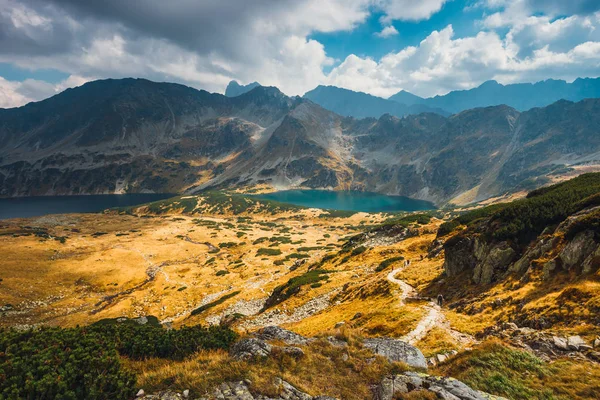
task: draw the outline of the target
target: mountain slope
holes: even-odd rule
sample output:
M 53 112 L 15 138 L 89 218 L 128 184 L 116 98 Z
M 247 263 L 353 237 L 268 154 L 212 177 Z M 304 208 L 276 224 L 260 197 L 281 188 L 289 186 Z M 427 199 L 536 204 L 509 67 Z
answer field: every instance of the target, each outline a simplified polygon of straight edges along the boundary
M 444 243 L 445 257 L 445 271 L 451 287 L 458 280 L 462 281 L 462 288 L 455 287 L 454 293 L 470 289 L 464 282 L 471 282 L 472 289 L 494 285 L 504 288 L 498 292 L 511 301 L 502 305 L 518 304 L 518 308 L 507 307 L 508 317 L 520 326 L 544 328 L 565 323 L 573 322 L 573 318 L 565 319 L 562 310 L 576 309 L 578 325 L 585 321 L 593 324 L 598 322 L 599 297 L 598 282 L 600 271 L 600 173 L 583 174 L 571 180 L 530 192 L 525 199 L 474 210 L 442 225 L 439 235 L 444 236 L 457 231 Z M 495 291 L 491 290 L 484 296 L 463 301 L 459 308 L 464 309 L 476 302 L 489 303 Z M 511 280 L 515 285 L 504 285 Z
M 420 104 L 435 108 L 440 108 L 455 113 L 474 108 L 506 104 L 520 111 L 528 110 L 535 107 L 544 107 L 562 99 L 576 102 L 588 98 L 600 98 L 600 78 L 578 78 L 573 83 L 568 83 L 562 80 L 548 80 L 535 83 L 525 83 L 502 85 L 495 81 L 486 81 L 478 87 L 469 90 L 453 91 L 445 95 L 422 99 L 402 90 L 388 99 L 407 104 Z M 412 97 L 414 103 L 409 102 Z
M 135 79 L 93 81 L 40 102 L 13 109 L 0 110 L 0 196 L 142 192 L 196 192 L 205 188 L 265 185 L 278 189 L 302 187 L 313 188 L 366 190 L 407 196 L 443 204 L 450 202 L 464 204 L 539 186 L 562 177 L 596 169 L 600 163 L 600 99 L 589 99 L 576 103 L 561 101 L 550 106 L 521 113 L 507 105 L 468 110 L 447 118 L 433 112 L 399 118 L 386 114 L 378 118 L 353 119 L 335 114 L 307 99 L 287 97 L 274 87 L 260 87 L 233 98 L 172 84 Z
M 433 108 L 418 104 L 412 104 L 408 105 L 384 99 L 361 92 L 357 92 L 333 86 L 318 86 L 318 87 L 306 93 L 303 97 L 308 99 L 318 104 L 324 108 L 344 116 L 351 116 L 357 118 L 373 117 L 377 118 L 387 113 L 398 117 L 402 117 L 411 114 L 418 114 L 424 112 L 434 112 L 443 115 L 448 115 L 449 113 L 441 109 Z

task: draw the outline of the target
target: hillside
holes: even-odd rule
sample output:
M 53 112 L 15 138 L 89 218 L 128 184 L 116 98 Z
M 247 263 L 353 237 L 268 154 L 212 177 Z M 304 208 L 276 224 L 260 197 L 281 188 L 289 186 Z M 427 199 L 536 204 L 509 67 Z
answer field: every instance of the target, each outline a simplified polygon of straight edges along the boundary
M 468 212 L 442 225 L 439 235 L 450 238 L 445 241 L 445 273 L 453 281 L 471 282 L 475 287 L 486 288 L 477 298 L 466 296 L 457 289 L 450 289 L 449 297 L 455 299 L 462 297 L 459 308 L 477 309 L 477 304 L 488 304 L 495 301 L 504 304 L 501 319 L 515 322 L 520 326 L 543 328 L 589 324 L 598 324 L 600 277 L 599 203 L 600 195 L 600 173 L 582 175 L 569 181 L 530 192 L 526 198 L 510 203 L 500 204 Z M 503 289 L 490 291 L 490 286 Z
M 293 188 L 352 189 L 399 195 L 431 201 L 440 206 L 450 203 L 465 204 L 523 191 L 585 172 L 598 171 L 600 100 L 590 99 L 578 102 L 560 101 L 549 106 L 521 113 L 507 106 L 477 108 L 446 117 L 432 112 L 398 118 L 388 114 L 375 118 L 357 119 L 339 116 L 306 99 L 287 97 L 275 88 L 259 86 L 237 97 L 227 97 L 173 84 L 134 79 L 94 81 L 40 102 L 13 109 L 0 109 L 0 197 L 35 195 L 155 192 L 172 193 L 194 193 L 207 188 L 262 188 L 267 190 Z

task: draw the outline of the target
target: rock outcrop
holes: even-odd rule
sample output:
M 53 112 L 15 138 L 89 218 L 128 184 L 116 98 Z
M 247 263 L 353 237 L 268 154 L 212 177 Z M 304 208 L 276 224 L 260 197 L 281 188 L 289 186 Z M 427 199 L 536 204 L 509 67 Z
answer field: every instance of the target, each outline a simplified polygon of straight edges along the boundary
M 597 270 L 600 266 L 600 242 L 589 220 L 598 218 L 600 207 L 591 207 L 568 217 L 556 227 L 549 227 L 524 249 L 514 248 L 518 246 L 505 241 L 496 242 L 480 232 L 493 229 L 490 223 L 483 222 L 482 226 L 448 239 L 444 245 L 445 257 L 444 269 L 448 276 L 457 276 L 465 272 L 469 274 L 472 281 L 477 284 L 490 284 L 508 273 L 527 274 L 530 268 L 540 265 L 537 260 L 541 259 L 545 261 L 541 264 L 543 279 L 549 279 L 561 271 L 571 271 L 577 275 L 588 274 Z
M 250 390 L 250 381 L 225 382 L 221 384 L 214 390 L 210 396 L 195 398 L 198 400 L 336 400 L 335 398 L 324 396 L 312 396 L 299 390 L 289 383 L 278 378 L 277 377 L 275 383 L 279 388 L 280 392 L 277 397 L 266 396 L 259 394 L 253 394 Z M 181 394 L 173 391 L 162 392 L 138 397 L 139 399 L 154 400 L 179 400 L 189 398 L 184 394 L 190 391 L 185 391 Z
M 281 341 L 288 345 L 304 345 L 310 342 L 312 340 L 296 333 L 282 328 L 278 326 L 268 326 L 257 332 L 255 335 L 258 338 L 267 341 L 272 340 L 276 340 Z
M 475 390 L 462 382 L 453 378 L 441 377 L 412 372 L 407 372 L 403 374 L 385 377 L 378 386 L 376 396 L 377 400 L 391 400 L 400 395 L 421 391 L 433 393 L 440 399 L 451 400 L 503 400 L 503 398 Z
M 398 362 L 402 362 L 412 367 L 417 368 L 427 369 L 427 362 L 421 351 L 417 348 L 407 343 L 400 340 L 389 338 L 368 338 L 363 341 L 363 346 L 377 354 L 387 358 L 391 361 Z

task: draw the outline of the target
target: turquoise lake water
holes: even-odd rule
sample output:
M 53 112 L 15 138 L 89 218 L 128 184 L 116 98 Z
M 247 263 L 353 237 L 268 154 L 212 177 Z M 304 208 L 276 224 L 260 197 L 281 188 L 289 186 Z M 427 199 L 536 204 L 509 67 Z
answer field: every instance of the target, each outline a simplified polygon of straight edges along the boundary
M 297 190 L 288 190 L 264 194 L 255 195 L 256 198 L 281 202 L 307 207 L 316 208 L 350 211 L 377 212 L 418 211 L 431 210 L 436 208 L 432 203 L 421 200 L 417 200 L 400 196 L 389 196 L 376 193 L 353 191 Z
M 50 214 L 79 213 L 98 212 L 109 208 L 131 206 L 164 199 L 175 196 L 172 194 L 124 194 L 120 195 L 87 195 L 65 196 L 48 196 L 16 198 L 0 199 L 0 219 L 35 217 Z

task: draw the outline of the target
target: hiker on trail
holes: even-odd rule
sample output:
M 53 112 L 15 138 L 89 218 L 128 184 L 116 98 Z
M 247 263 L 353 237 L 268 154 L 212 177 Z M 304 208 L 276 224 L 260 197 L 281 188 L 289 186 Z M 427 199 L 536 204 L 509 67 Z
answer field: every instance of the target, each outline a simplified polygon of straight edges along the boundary
M 437 302 L 438 306 L 442 307 L 443 305 L 444 298 L 442 294 L 438 294 L 437 298 Z

